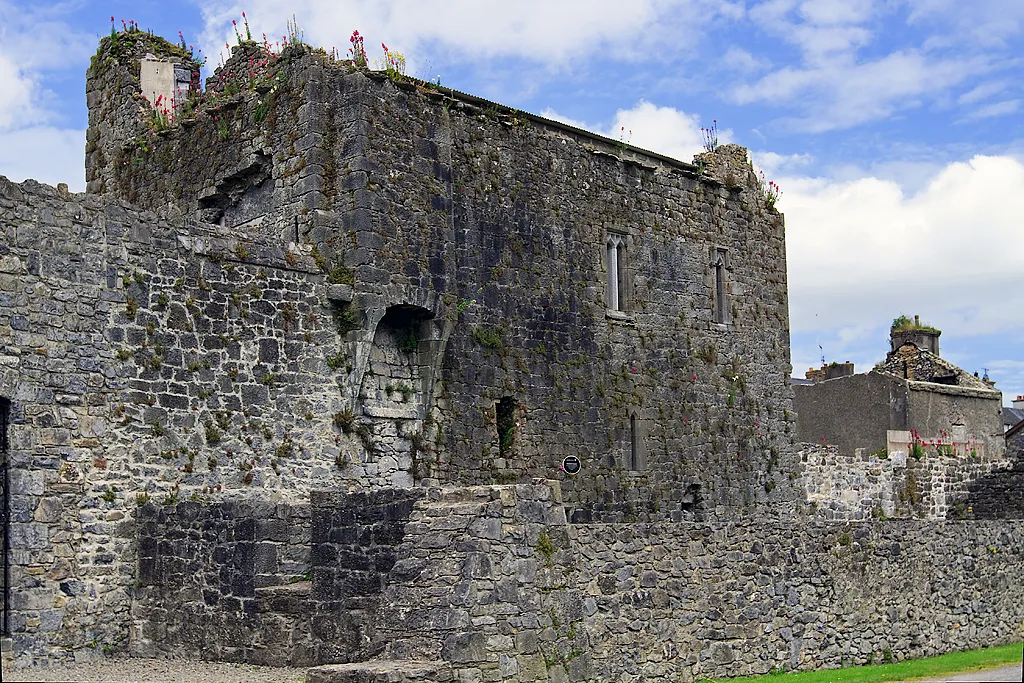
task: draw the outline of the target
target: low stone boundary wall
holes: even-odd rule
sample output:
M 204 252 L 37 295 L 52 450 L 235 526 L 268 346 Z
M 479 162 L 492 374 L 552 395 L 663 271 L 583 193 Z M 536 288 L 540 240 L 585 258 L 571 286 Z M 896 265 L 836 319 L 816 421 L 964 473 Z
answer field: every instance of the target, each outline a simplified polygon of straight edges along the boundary
M 583 625 L 591 640 L 589 679 L 626 681 L 676 681 L 766 673 L 772 670 L 817 669 L 919 657 L 1019 640 L 1024 617 L 1020 586 L 1024 584 L 1024 523 L 901 520 L 853 523 L 788 523 L 751 520 L 732 524 L 572 526 L 572 545 L 577 569 L 573 582 L 585 592 Z
M 964 519 L 970 516 L 970 491 L 995 468 L 1005 467 L 1008 462 L 987 460 L 962 452 L 952 455 L 933 445 L 922 449 L 917 459 L 900 450 L 870 454 L 859 448 L 854 455 L 843 455 L 837 446 L 822 444 L 800 444 L 800 473 L 807 499 L 816 515 L 828 520 L 865 520 L 891 518 Z
M 1015 641 L 1024 623 L 1024 521 L 873 520 L 858 522 L 759 519 L 655 524 L 568 524 L 557 483 L 315 494 L 310 507 L 148 506 L 140 518 L 140 566 L 145 567 L 134 607 L 140 653 L 173 653 L 259 663 L 344 663 L 318 672 L 354 681 L 372 671 L 416 669 L 423 680 L 474 680 L 557 681 L 686 681 L 789 670 L 827 668 L 918 657 Z M 300 518 L 308 513 L 311 584 L 256 587 L 259 549 L 272 520 Z
M 1019 587 L 1024 584 L 1024 522 L 902 520 L 850 522 L 748 520 L 659 524 L 567 524 L 557 487 L 518 485 L 431 492 L 415 509 L 385 594 L 378 633 L 384 657 L 449 663 L 457 680 L 576 681 L 685 681 L 792 670 L 828 668 L 925 656 L 1012 641 L 1020 637 L 1024 614 Z
M 308 620 L 309 582 L 305 581 L 310 561 L 310 506 L 252 502 L 229 502 L 213 503 L 185 502 L 161 507 L 149 502 L 138 510 L 139 569 L 132 608 L 133 622 L 131 648 L 134 655 L 145 656 L 167 655 L 271 665 L 308 665 L 314 663 Z

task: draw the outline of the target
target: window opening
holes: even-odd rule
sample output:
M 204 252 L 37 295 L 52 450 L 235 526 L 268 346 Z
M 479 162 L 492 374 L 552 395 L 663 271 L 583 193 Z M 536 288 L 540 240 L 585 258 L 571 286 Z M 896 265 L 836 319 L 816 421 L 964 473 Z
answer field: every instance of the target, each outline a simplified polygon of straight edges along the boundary
M 626 249 L 625 236 L 614 233 L 609 233 L 606 242 L 606 247 L 608 302 L 608 309 L 620 311 L 625 310 L 626 270 Z
M 627 469 L 634 471 L 638 469 L 638 444 L 637 421 L 636 414 L 630 415 L 630 438 L 629 461 L 627 464 Z
M 8 430 L 10 411 L 10 400 L 0 398 L 0 468 L 2 472 L 0 476 L 0 497 L 2 504 L 2 522 L 3 526 L 2 551 L 3 562 L 2 575 L 3 584 L 0 591 L 0 599 L 2 603 L 0 607 L 0 618 L 2 622 L 0 626 L 0 633 L 4 636 L 10 636 L 9 612 L 10 582 L 10 564 L 8 542 L 10 535 L 10 498 L 9 475 L 9 451 Z
M 726 261 L 724 250 L 716 250 L 716 257 L 713 265 L 715 272 L 715 321 L 718 323 L 727 323 L 726 291 L 725 282 Z
M 499 454 L 503 457 L 510 452 L 515 441 L 516 431 L 516 423 L 515 416 L 517 407 L 515 400 L 511 397 L 504 397 L 496 403 L 496 421 L 498 437 Z

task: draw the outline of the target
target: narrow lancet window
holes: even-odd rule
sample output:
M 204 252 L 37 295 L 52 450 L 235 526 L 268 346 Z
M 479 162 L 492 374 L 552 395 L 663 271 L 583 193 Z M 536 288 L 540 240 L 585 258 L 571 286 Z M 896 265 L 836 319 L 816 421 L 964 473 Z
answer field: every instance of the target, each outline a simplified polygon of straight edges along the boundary
M 621 311 L 625 310 L 626 270 L 626 244 L 624 235 L 609 232 L 606 242 L 607 286 L 607 306 L 610 310 Z
M 713 264 L 715 276 L 714 315 L 715 322 L 724 324 L 728 322 L 727 312 L 726 291 L 726 255 L 724 250 L 716 249 L 715 254 L 715 258 Z
M 630 443 L 628 469 L 634 471 L 638 469 L 638 443 L 637 420 L 636 415 L 634 414 L 630 416 Z
M 10 402 L 6 399 L 0 397 L 0 510 L 2 514 L 3 536 L 0 540 L 0 550 L 2 550 L 2 586 L 0 586 L 0 621 L 0 635 L 7 637 L 11 635 L 10 622 L 10 551 L 8 545 L 8 540 L 10 536 L 10 517 L 11 519 L 8 432 L 10 412 Z

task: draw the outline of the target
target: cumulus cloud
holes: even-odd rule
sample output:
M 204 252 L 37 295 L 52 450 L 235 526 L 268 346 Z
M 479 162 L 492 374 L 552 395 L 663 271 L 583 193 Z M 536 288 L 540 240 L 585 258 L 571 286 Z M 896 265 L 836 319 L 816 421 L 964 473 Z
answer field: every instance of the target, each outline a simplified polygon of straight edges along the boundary
M 67 183 L 71 191 L 85 191 L 84 155 L 85 130 L 62 129 L 43 126 L 0 132 L 0 174 L 17 183 L 30 178 L 49 184 Z
M 436 43 L 464 56 L 482 58 L 515 56 L 555 65 L 571 57 L 602 50 L 626 59 L 642 54 L 653 36 L 669 45 L 661 27 L 666 22 L 690 35 L 704 22 L 720 14 L 736 14 L 736 5 L 718 0 L 638 0 L 628 3 L 603 0 L 552 2 L 545 0 L 523 0 L 513 3 L 481 3 L 474 0 L 398 0 L 390 2 L 295 0 L 287 8 L 297 16 L 311 42 L 348 48 L 348 37 L 355 28 L 369 38 L 367 47 L 376 47 L 382 39 L 396 49 L 410 51 Z M 252 25 L 274 27 L 273 36 L 284 33 L 281 5 L 275 0 L 250 0 L 243 4 L 212 1 L 204 9 L 209 42 L 222 45 L 224 36 L 232 36 L 229 22 L 245 9 Z
M 689 114 L 671 107 L 659 106 L 641 99 L 632 109 L 617 111 L 610 125 L 588 123 L 567 118 L 550 109 L 543 111 L 540 115 L 556 120 L 618 140 L 626 142 L 634 146 L 687 162 L 692 161 L 693 156 L 703 150 L 703 138 L 701 122 L 697 114 Z M 719 130 L 719 144 L 731 143 L 733 135 L 731 129 Z M 708 126 L 713 122 L 707 121 L 704 125 Z
M 946 165 L 915 193 L 909 194 L 896 182 L 869 177 L 850 181 L 791 176 L 780 181 L 785 193 L 778 204 L 786 215 L 792 328 L 801 330 L 800 339 L 794 339 L 794 364 L 798 369 L 817 362 L 821 340 L 827 340 L 833 353 L 841 349 L 856 355 L 857 349 L 876 359 L 881 355 L 888 324 L 895 315 L 918 313 L 956 340 L 985 337 L 1024 338 L 1024 290 L 1018 281 L 1024 268 L 1024 234 L 1019 227 L 1019 216 L 1024 214 L 1024 163 L 1006 156 L 977 156 L 967 161 Z
M 31 115 L 32 109 L 32 97 L 35 86 L 31 78 L 20 70 L 11 58 L 4 54 L 0 54 L 0 130 L 8 129 L 23 121 Z

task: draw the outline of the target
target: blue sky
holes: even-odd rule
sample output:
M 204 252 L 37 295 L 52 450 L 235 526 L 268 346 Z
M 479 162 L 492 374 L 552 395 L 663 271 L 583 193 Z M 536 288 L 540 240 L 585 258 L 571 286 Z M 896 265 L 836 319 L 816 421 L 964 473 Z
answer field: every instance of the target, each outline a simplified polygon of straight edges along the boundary
M 381 41 L 407 56 L 409 73 L 525 110 L 568 121 L 619 139 L 623 126 L 631 143 L 687 160 L 701 150 L 700 127 L 717 120 L 722 139 L 749 147 L 756 165 L 783 187 L 779 207 L 786 215 L 794 375 L 821 361 L 853 361 L 864 371 L 884 356 L 890 320 L 904 312 L 942 329 L 942 355 L 968 370 L 988 371 L 1007 401 L 1024 392 L 1024 121 L 1024 0 L 747 0 L 632 0 L 486 2 L 481 0 L 270 0 L 182 2 L 0 1 L 0 174 L 84 188 L 84 72 L 99 37 L 109 32 L 111 14 L 173 39 L 179 29 L 217 65 L 226 41 L 235 42 L 230 22 L 245 11 L 254 35 L 280 39 L 293 11 L 308 43 L 345 50 L 354 28 L 364 34 L 371 57 L 379 56 Z

